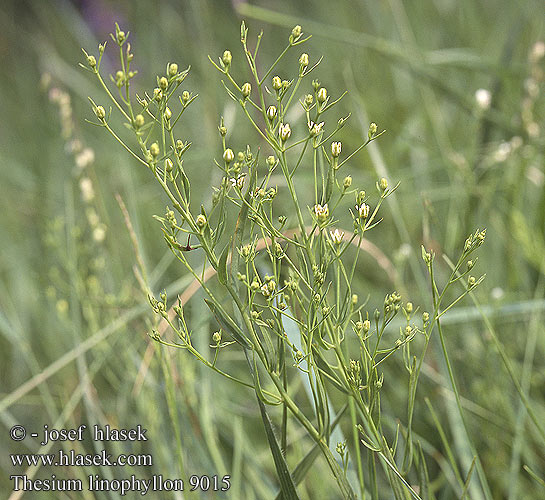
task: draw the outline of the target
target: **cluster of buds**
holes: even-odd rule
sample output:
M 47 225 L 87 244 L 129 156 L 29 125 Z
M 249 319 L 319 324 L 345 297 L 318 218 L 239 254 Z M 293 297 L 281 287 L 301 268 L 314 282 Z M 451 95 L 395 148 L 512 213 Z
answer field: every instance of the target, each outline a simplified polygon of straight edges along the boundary
M 485 239 L 486 235 L 486 229 L 482 230 L 482 231 L 478 230 L 467 238 L 464 247 L 464 252 L 469 253 L 480 246 L 481 246 Z
M 354 331 L 358 336 L 365 335 L 369 332 L 371 325 L 370 321 L 367 319 L 363 321 L 360 320 L 355 323 L 353 323 L 353 329 Z
M 261 285 L 260 289 L 261 293 L 264 297 L 269 298 L 274 292 L 276 288 L 276 282 L 273 277 L 267 276 L 265 276 L 264 281 L 266 282 Z
M 243 245 L 237 249 L 239 253 L 240 256 L 244 259 L 246 263 L 248 263 L 254 260 L 256 256 L 256 252 L 255 243 L 251 243 Z
M 385 297 L 384 304 L 384 309 L 385 315 L 392 313 L 396 313 L 400 309 L 401 305 L 401 295 L 395 291 Z
M 361 370 L 361 366 L 359 360 L 358 361 L 351 359 L 349 364 L 348 373 L 347 372 L 348 377 L 347 377 L 350 384 L 355 388 L 359 390 L 361 389 L 361 375 L 360 377 Z
M 164 290 L 160 295 L 160 300 L 158 300 L 154 297 L 152 295 L 148 295 L 148 299 L 152 308 L 155 313 L 163 316 L 163 317 L 167 315 L 166 311 L 167 309 L 167 296 Z

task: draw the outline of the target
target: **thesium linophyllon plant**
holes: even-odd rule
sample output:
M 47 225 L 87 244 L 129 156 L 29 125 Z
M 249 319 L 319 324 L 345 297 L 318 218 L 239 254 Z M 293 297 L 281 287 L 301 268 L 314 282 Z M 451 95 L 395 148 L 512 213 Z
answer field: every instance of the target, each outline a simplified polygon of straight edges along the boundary
M 422 256 L 430 276 L 431 302 L 424 312 L 394 291 L 385 297 L 382 308 L 369 311 L 361 298 L 365 291 L 352 287 L 360 253 L 365 247 L 367 232 L 379 225 L 379 208 L 398 186 L 390 187 L 385 177 L 377 180 L 374 194 L 353 185 L 348 163 L 355 155 L 382 134 L 373 122 L 360 146 L 347 155 L 338 137 L 349 116 L 331 118 L 332 111 L 341 98 L 310 77 L 320 62 L 311 63 L 309 55 L 303 52 L 290 80 L 275 74 L 285 56 L 307 41 L 300 26 L 294 26 L 285 49 L 265 72 L 259 73 L 256 60 L 263 34 L 259 35 L 253 51 L 248 48 L 248 29 L 241 23 L 241 43 L 252 80 L 246 81 L 231 72 L 233 56 L 227 49 L 214 65 L 229 97 L 238 103 L 254 134 L 244 139 L 229 134 L 222 118 L 218 127 L 223 150 L 222 158 L 214 163 L 221 172 L 221 183 L 213 188 L 211 202 L 196 207 L 190 202 L 192 169 L 184 164 L 184 155 L 192 144 L 181 139 L 178 131 L 182 116 L 198 95 L 179 88 L 190 72 L 170 62 L 152 90 L 141 96 L 131 94 L 133 54 L 125 33 L 117 26 L 112 38 L 119 52 L 120 68 L 111 78 L 112 91 L 99 70 L 106 43 L 99 46 L 98 56 L 88 55 L 84 67 L 95 76 L 113 106 L 91 102 L 98 126 L 103 128 L 138 162 L 150 171 L 170 200 L 163 217 L 157 217 L 167 245 L 186 270 L 199 282 L 219 329 L 211 337 L 210 352 L 196 349 L 180 298 L 170 301 L 164 291 L 157 298 L 149 291 L 151 307 L 176 335 L 154 328 L 150 335 L 158 343 L 186 350 L 219 375 L 255 391 L 284 499 L 298 498 L 297 487 L 320 451 L 324 456 L 343 498 L 377 498 L 388 484 L 388 498 L 426 498 L 431 487 L 421 443 L 413 438 L 413 416 L 417 399 L 417 386 L 432 333 L 437 332 L 467 441 L 471 443 L 441 327 L 441 317 L 483 281 L 471 274 L 475 261 L 472 255 L 485 239 L 484 229 L 469 235 L 444 287 L 437 284 L 434 277 L 434 253 L 422 248 Z M 402 356 L 407 375 L 406 409 L 393 436 L 382 427 L 380 398 L 385 377 L 385 361 L 392 355 Z M 286 463 L 289 426 L 301 426 L 315 445 L 292 471 Z M 489 498 L 488 484 L 475 449 L 471 444 L 474 460 L 468 474 L 462 473 L 452 459 L 457 494 L 466 495 L 474 467 L 479 481 L 471 484 Z M 225 349 L 242 349 L 249 365 L 246 379 L 231 374 L 220 356 Z M 313 411 L 302 410 L 300 391 L 294 393 L 293 382 L 302 378 L 308 389 Z M 313 179 L 312 198 L 300 199 L 296 181 L 310 172 Z M 279 438 L 274 430 L 268 406 L 280 406 Z M 113 129 L 112 112 L 120 113 L 130 134 Z M 336 425 L 348 431 L 346 442 L 329 442 Z M 357 480 L 353 481 L 347 471 L 352 469 Z

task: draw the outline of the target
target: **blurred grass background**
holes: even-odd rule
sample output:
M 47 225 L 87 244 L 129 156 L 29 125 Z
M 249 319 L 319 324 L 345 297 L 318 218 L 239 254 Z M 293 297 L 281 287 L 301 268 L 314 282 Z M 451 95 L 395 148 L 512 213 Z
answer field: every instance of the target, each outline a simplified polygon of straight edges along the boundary
M 202 494 L 203 498 L 273 498 L 278 486 L 253 394 L 225 383 L 184 353 L 155 348 L 147 336 L 152 315 L 133 271 L 136 259 L 131 238 L 115 195 L 119 193 L 125 202 L 153 291 L 182 292 L 190 280 L 169 256 L 152 214 L 163 214 L 166 199 L 147 171 L 131 161 L 104 132 L 83 122 L 91 116 L 87 96 L 106 101 L 93 80 L 76 65 L 83 60 L 81 46 L 93 53 L 117 22 L 131 34 L 137 90 L 150 89 L 169 61 L 193 67 L 184 87 L 201 94 L 184 119 L 183 138 L 194 142 L 186 161 L 192 181 L 193 199 L 210 204 L 211 183 L 219 181 L 212 162 L 222 153 L 217 128 L 220 115 L 225 117 L 233 145 L 243 150 L 246 127 L 241 113 L 228 98 L 206 56 L 218 57 L 227 48 L 233 52 L 235 70 L 244 71 L 238 39 L 241 19 L 245 19 L 253 36 L 264 29 L 261 57 L 264 66 L 281 51 L 294 24 L 313 36 L 306 48 L 312 60 L 325 56 L 315 75 L 334 97 L 348 88 L 337 115 L 353 114 L 339 136 L 346 152 L 358 146 L 372 120 L 388 133 L 347 165 L 356 185 L 371 191 L 379 175 L 402 185 L 383 213 L 384 222 L 369 236 L 398 269 L 394 281 L 369 258 L 360 262 L 357 279 L 361 297 L 371 294 L 369 311 L 380 305 L 384 294 L 396 289 L 416 304 L 429 304 L 427 280 L 419 256 L 420 244 L 455 258 L 469 232 L 486 226 L 488 236 L 475 272 L 488 274 L 477 294 L 539 416 L 545 421 L 545 380 L 543 311 L 545 307 L 544 60 L 532 61 L 534 43 L 544 40 L 545 3 L 541 2 L 423 0 L 419 2 L 315 1 L 89 1 L 3 2 L 0 8 L 0 211 L 0 408 L 2 445 L 0 491 L 11 491 L 9 475 L 15 473 L 7 452 L 37 452 L 36 442 L 12 443 L 7 434 L 14 422 L 35 430 L 48 426 L 77 427 L 80 423 L 149 428 L 147 444 L 110 446 L 111 452 L 153 453 L 154 465 L 150 470 L 94 468 L 34 471 L 37 477 L 84 477 L 95 472 L 106 477 L 159 474 L 169 477 L 231 474 L 233 486 L 228 494 Z M 490 341 L 489 330 L 469 298 L 445 318 L 450 352 L 469 416 L 470 426 L 495 498 L 539 499 L 543 488 L 523 468 L 523 464 L 545 478 L 543 448 Z M 418 394 L 428 396 L 464 472 L 471 460 L 460 433 L 440 358 L 431 350 Z M 437 498 L 456 498 L 445 448 L 427 406 L 421 403 L 415 429 L 423 443 Z M 403 423 L 406 388 L 400 360 L 388 364 L 383 393 L 384 418 L 394 432 L 398 418 Z M 337 498 L 333 481 L 315 481 L 328 476 L 327 466 L 319 459 L 300 488 L 301 499 Z M 216 327 L 198 293 L 189 304 L 195 341 L 204 349 Z M 309 444 L 292 431 L 289 456 L 302 457 Z M 69 150 L 78 137 L 96 158 L 88 163 Z M 83 170 L 92 183 L 95 198 L 84 201 L 80 185 Z M 222 360 L 236 371 L 245 366 L 235 349 Z M 490 91 L 490 108 L 479 107 L 474 94 L 480 88 Z M 279 71 L 283 78 L 293 71 L 299 54 L 294 52 Z M 90 453 L 102 445 L 87 441 L 65 448 Z M 107 51 L 107 71 L 115 72 L 114 53 Z M 117 498 L 116 494 L 84 494 L 81 498 Z M 46 88 L 57 88 L 71 99 L 52 95 Z M 311 192 L 301 183 L 301 199 Z M 449 269 L 438 259 L 440 273 Z M 62 129 L 73 121 L 75 130 Z

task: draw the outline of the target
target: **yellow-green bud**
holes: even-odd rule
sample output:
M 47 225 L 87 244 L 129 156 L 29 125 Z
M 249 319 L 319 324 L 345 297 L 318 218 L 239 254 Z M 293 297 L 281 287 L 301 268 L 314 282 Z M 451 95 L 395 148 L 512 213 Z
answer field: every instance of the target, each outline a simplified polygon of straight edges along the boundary
M 214 342 L 217 344 L 219 344 L 221 341 L 222 335 L 221 337 L 221 332 L 218 331 L 214 333 L 212 337 Z
M 272 80 L 272 85 L 273 89 L 277 91 L 281 89 L 282 87 L 282 82 L 279 76 L 275 76 Z
M 342 146 L 341 142 L 332 142 L 331 147 L 331 151 L 332 157 L 337 158 L 338 158 L 341 152 Z
M 363 331 L 366 335 L 369 332 L 371 325 L 369 320 L 367 318 L 363 323 Z
M 369 127 L 368 132 L 368 138 L 370 139 L 375 135 L 377 131 L 377 127 L 376 123 L 372 122 Z
M 272 121 L 275 117 L 277 113 L 277 109 L 276 106 L 272 105 L 267 108 L 267 115 L 268 119 Z
M 184 90 L 182 93 L 182 101 L 184 105 L 189 101 L 191 96 L 189 92 L 190 91 Z
M 168 88 L 168 81 L 166 77 L 161 77 L 159 80 L 159 85 L 160 89 L 164 91 L 165 90 Z
M 219 132 L 222 137 L 226 137 L 225 136 L 227 132 L 227 128 L 226 127 L 222 125 L 223 126 L 218 127 Z
M 269 155 L 271 156 L 268 156 L 266 161 L 267 161 L 268 166 L 272 168 L 275 165 L 276 161 L 275 157 L 273 155 Z
M 96 59 L 93 55 L 89 55 L 87 58 L 87 62 L 88 64 L 91 68 L 95 68 L 96 66 Z
M 119 81 L 123 80 L 124 78 L 124 72 L 122 70 L 118 70 L 116 73 L 116 80 Z
M 468 280 L 468 284 L 470 288 L 471 287 L 475 286 L 476 280 L 477 279 L 473 276 L 469 276 Z
M 323 87 L 319 89 L 317 96 L 317 101 L 321 104 L 322 104 L 326 101 L 327 97 L 327 89 L 324 87 Z
M 343 185 L 344 189 L 349 189 L 352 183 L 352 177 L 350 176 L 346 176 L 343 181 Z
M 118 43 L 122 44 L 125 41 L 126 37 L 125 32 L 123 31 L 118 31 L 117 34 L 117 39 Z
M 172 113 L 169 107 L 166 107 L 165 109 L 164 116 L 166 120 L 170 120 L 172 115 Z
M 381 178 L 379 182 L 379 186 L 380 190 L 384 192 L 388 187 L 388 183 L 387 179 L 383 178 Z
M 168 72 L 169 76 L 173 77 L 174 76 L 178 73 L 178 65 L 175 63 L 171 63 L 168 68 Z
M 358 296 L 357 294 L 353 294 L 351 298 L 351 302 L 353 306 L 356 306 L 358 302 Z
M 300 25 L 296 25 L 292 30 L 291 37 L 292 35 L 292 40 L 295 41 L 300 37 L 302 33 L 302 29 Z
M 310 108 L 312 106 L 313 102 L 313 97 L 311 94 L 307 94 L 304 99 L 304 104 L 306 108 Z
M 136 115 L 134 120 L 134 124 L 136 128 L 140 128 L 145 124 L 145 120 L 143 115 L 141 114 L 137 114 L 139 115 Z
M 162 99 L 163 95 L 163 94 L 160 88 L 156 87 L 158 88 L 154 88 L 153 95 L 156 101 L 160 101 Z
M 242 86 L 242 94 L 244 98 L 246 98 L 250 95 L 251 91 L 251 84 L 247 82 Z
M 106 115 L 104 107 L 99 105 L 99 106 L 96 107 L 95 112 L 96 115 L 98 119 L 102 121 L 103 120 L 105 119 L 105 115 Z
M 233 153 L 232 149 L 229 148 L 227 149 L 226 149 L 223 155 L 223 157 L 224 161 L 228 164 L 232 162 L 234 158 L 234 151 Z
M 202 214 L 199 214 L 195 220 L 197 227 L 202 228 L 200 229 L 204 228 L 207 223 L 206 217 Z
M 150 149 L 150 153 L 153 157 L 157 157 L 159 155 L 160 151 L 160 149 L 158 143 L 155 142 L 151 144 Z
M 168 173 L 172 172 L 173 168 L 173 162 L 168 157 L 165 161 L 165 168 Z
M 412 313 L 413 309 L 413 303 L 411 302 L 407 302 L 405 306 L 405 309 L 409 314 Z
M 302 67 L 307 67 L 309 63 L 309 57 L 307 53 L 302 53 L 300 57 L 299 62 Z
M 429 321 L 430 317 L 428 312 L 423 312 L 422 317 L 424 323 L 427 323 Z
M 228 69 L 232 61 L 232 55 L 230 51 L 229 50 L 225 50 L 222 57 L 222 61 L 225 67 Z

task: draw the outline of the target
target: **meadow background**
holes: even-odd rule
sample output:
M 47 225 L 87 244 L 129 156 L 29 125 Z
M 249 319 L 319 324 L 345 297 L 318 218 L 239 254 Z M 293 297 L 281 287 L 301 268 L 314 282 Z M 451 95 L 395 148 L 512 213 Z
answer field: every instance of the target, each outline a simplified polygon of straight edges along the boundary
M 105 101 L 94 80 L 77 65 L 84 61 L 81 46 L 95 53 L 98 43 L 108 39 L 116 21 L 130 34 L 138 90 L 151 89 L 169 61 L 193 68 L 183 87 L 201 94 L 184 119 L 183 138 L 194 142 L 185 159 L 195 199 L 210 205 L 211 182 L 220 180 L 212 162 L 223 152 L 216 126 L 223 115 L 238 149 L 244 149 L 246 127 L 239 109 L 227 97 L 206 55 L 215 57 L 230 49 L 238 66 L 242 57 L 239 44 L 240 22 L 245 18 L 252 38 L 263 28 L 262 61 L 270 61 L 282 50 L 295 23 L 313 36 L 305 49 L 313 60 L 325 56 L 315 75 L 334 95 L 349 90 L 336 112 L 353 114 L 339 136 L 346 152 L 358 146 L 371 120 L 388 132 L 349 163 L 354 183 L 371 191 L 378 176 L 402 184 L 383 210 L 384 222 L 369 236 L 388 258 L 382 267 L 368 256 L 360 261 L 356 278 L 361 297 L 371 295 L 369 311 L 381 306 L 384 295 L 396 289 L 417 305 L 429 305 L 429 285 L 419 246 L 435 249 L 440 277 L 449 271 L 440 256 L 457 257 L 469 232 L 487 227 L 487 240 L 480 252 L 477 273 L 488 275 L 475 294 L 477 303 L 467 298 L 444 318 L 448 347 L 473 436 L 495 499 L 542 499 L 545 490 L 524 467 L 545 478 L 543 442 L 522 405 L 491 338 L 490 329 L 499 337 L 523 389 L 541 421 L 545 421 L 545 178 L 544 169 L 545 123 L 543 94 L 545 62 L 536 43 L 545 41 L 545 4 L 541 1 L 473 0 L 370 1 L 224 1 L 197 0 L 155 1 L 4 1 L 0 7 L 0 415 L 0 492 L 11 491 L 9 452 L 36 453 L 40 447 L 30 439 L 14 444 L 7 433 L 16 422 L 38 431 L 45 425 L 69 428 L 85 423 L 129 428 L 141 424 L 148 429 L 148 443 L 110 446 L 113 453 L 152 453 L 155 465 L 148 471 L 127 468 L 118 472 L 99 467 L 28 471 L 38 477 L 82 478 L 94 473 L 107 477 L 159 474 L 169 477 L 231 474 L 232 487 L 228 494 L 201 494 L 202 498 L 274 499 L 278 486 L 254 395 L 220 379 L 183 352 L 156 347 L 147 335 L 153 316 L 135 273 L 135 241 L 152 290 L 181 293 L 191 281 L 170 256 L 152 214 L 164 214 L 165 197 L 147 170 L 136 164 L 101 130 L 84 122 L 92 116 L 87 97 Z M 455 498 L 448 456 L 450 450 L 465 473 L 472 457 L 464 440 L 437 344 L 432 341 L 419 391 L 416 431 L 423 444 L 436 498 Z M 400 361 L 388 364 L 383 392 L 383 417 L 394 432 L 407 388 Z M 337 492 L 324 461 L 319 458 L 298 490 L 302 499 L 336 498 Z M 216 326 L 198 291 L 188 307 L 195 342 L 206 347 Z M 242 354 L 233 348 L 223 360 L 244 374 Z M 102 446 L 88 440 L 65 448 L 92 454 Z M 307 443 L 294 434 L 290 438 L 292 454 L 303 453 Z M 121 196 L 133 227 L 131 235 L 116 196 Z M 83 494 L 82 498 L 117 498 L 116 494 Z M 114 73 L 114 51 L 104 63 Z M 301 199 L 312 189 L 301 183 Z M 285 66 L 297 64 L 295 52 Z

